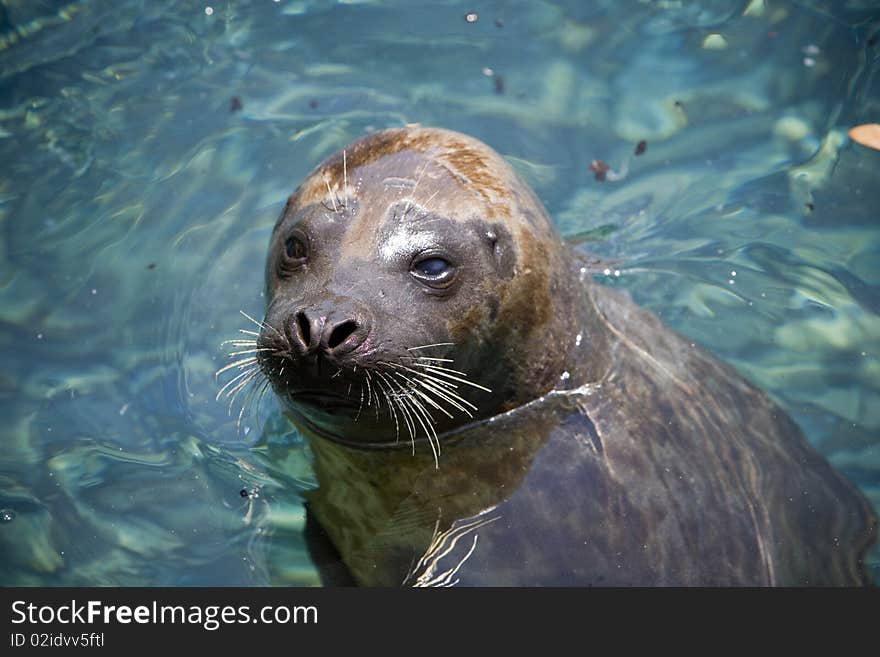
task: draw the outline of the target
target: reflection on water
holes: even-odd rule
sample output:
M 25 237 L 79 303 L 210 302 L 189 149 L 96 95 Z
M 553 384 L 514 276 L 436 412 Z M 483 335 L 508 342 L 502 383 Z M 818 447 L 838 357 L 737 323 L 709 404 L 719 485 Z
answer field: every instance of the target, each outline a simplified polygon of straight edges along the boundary
M 257 1 L 211 2 L 8 2 L 0 8 L 0 266 L 2 451 L 0 461 L 0 582 L 6 585 L 149 584 L 316 584 L 303 541 L 301 492 L 314 484 L 305 447 L 268 396 L 240 424 L 217 400 L 214 372 L 225 362 L 220 344 L 262 312 L 263 257 L 271 226 L 291 190 L 321 158 L 366 132 L 413 121 L 471 133 L 504 154 L 533 185 L 563 232 L 619 264 L 605 277 L 679 330 L 704 344 L 778 398 L 818 448 L 880 507 L 880 231 L 876 228 L 878 153 L 848 141 L 848 127 L 880 119 L 880 12 L 874 2 L 671 1 L 486 3 L 442 3 L 416 9 L 404 2 Z M 598 182 L 589 169 L 592 160 L 602 160 L 623 179 Z M 874 551 L 871 564 L 880 579 L 880 559 Z

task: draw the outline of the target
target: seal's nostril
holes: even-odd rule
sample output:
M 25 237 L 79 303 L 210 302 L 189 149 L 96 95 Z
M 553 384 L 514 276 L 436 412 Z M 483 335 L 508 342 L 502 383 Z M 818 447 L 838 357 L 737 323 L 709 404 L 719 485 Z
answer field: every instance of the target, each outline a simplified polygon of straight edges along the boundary
M 296 326 L 303 344 L 307 347 L 310 345 L 310 323 L 308 318 L 303 311 L 297 313 L 296 318 Z
M 328 349 L 333 349 L 337 347 L 356 331 L 359 325 L 353 320 L 346 320 L 334 327 L 327 342 Z

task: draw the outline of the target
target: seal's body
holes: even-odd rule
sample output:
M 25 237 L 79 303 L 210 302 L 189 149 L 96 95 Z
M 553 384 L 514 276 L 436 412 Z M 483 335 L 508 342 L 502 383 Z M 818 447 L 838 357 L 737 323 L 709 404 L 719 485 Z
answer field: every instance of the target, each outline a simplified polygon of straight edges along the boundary
M 319 487 L 309 495 L 309 512 L 356 583 L 370 585 L 750 585 L 863 583 L 862 556 L 873 540 L 876 522 L 864 498 L 812 450 L 786 414 L 734 372 L 633 304 L 625 295 L 592 282 L 579 257 L 560 240 L 538 199 L 500 156 L 479 141 L 448 131 L 412 127 L 369 135 L 322 164 L 291 197 L 274 230 L 267 267 L 268 312 L 258 341 L 260 365 L 293 421 L 311 441 Z

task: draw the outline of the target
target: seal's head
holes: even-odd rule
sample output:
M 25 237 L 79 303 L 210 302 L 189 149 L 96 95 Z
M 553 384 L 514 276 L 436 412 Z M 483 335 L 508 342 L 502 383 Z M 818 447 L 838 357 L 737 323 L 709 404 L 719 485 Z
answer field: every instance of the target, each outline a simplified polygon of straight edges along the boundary
M 266 272 L 269 305 L 258 342 L 260 365 L 294 421 L 311 432 L 344 443 L 379 447 L 427 437 L 434 447 L 437 435 L 464 423 L 509 410 L 552 389 L 564 371 L 568 344 L 582 326 L 571 278 L 578 272 L 540 202 L 504 159 L 480 141 L 446 130 L 411 127 L 383 131 L 358 140 L 320 165 L 291 196 L 272 234 Z

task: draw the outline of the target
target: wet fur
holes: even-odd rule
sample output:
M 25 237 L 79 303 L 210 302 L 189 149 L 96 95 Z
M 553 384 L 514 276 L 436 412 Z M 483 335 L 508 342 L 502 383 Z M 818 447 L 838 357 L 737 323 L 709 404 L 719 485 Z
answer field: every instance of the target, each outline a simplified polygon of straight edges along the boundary
M 380 356 L 399 363 L 409 345 L 453 341 L 456 364 L 492 392 L 471 391 L 479 413 L 437 419 L 441 458 L 425 448 L 425 435 L 399 449 L 370 446 L 393 431 L 390 414 L 329 426 L 356 445 L 343 445 L 291 415 L 311 442 L 319 488 L 309 495 L 309 517 L 320 526 L 330 559 L 321 564 L 344 568 L 362 586 L 428 583 L 471 585 L 849 585 L 865 583 L 862 559 L 875 537 L 876 520 L 864 497 L 808 445 L 798 428 L 765 394 L 620 294 L 585 278 L 575 255 L 562 243 L 533 192 L 494 151 L 473 139 L 446 131 L 412 127 L 365 137 L 321 165 L 290 198 L 273 236 L 266 273 L 270 302 L 261 341 L 283 350 L 283 326 L 298 305 L 336 298 L 365 305 L 374 322 L 374 350 L 352 356 L 348 363 L 366 367 Z M 388 264 L 380 273 L 370 263 L 396 222 L 412 219 L 411 206 L 422 220 L 454 222 L 448 239 L 469 245 L 464 268 L 473 276 L 445 300 L 427 300 Z M 299 224 L 311 226 L 330 208 L 334 214 L 319 238 L 321 250 L 309 275 L 290 283 L 278 276 L 277 257 L 286 234 Z M 295 380 L 277 377 L 277 370 L 266 371 L 280 396 Z M 410 194 L 394 189 L 400 179 Z

